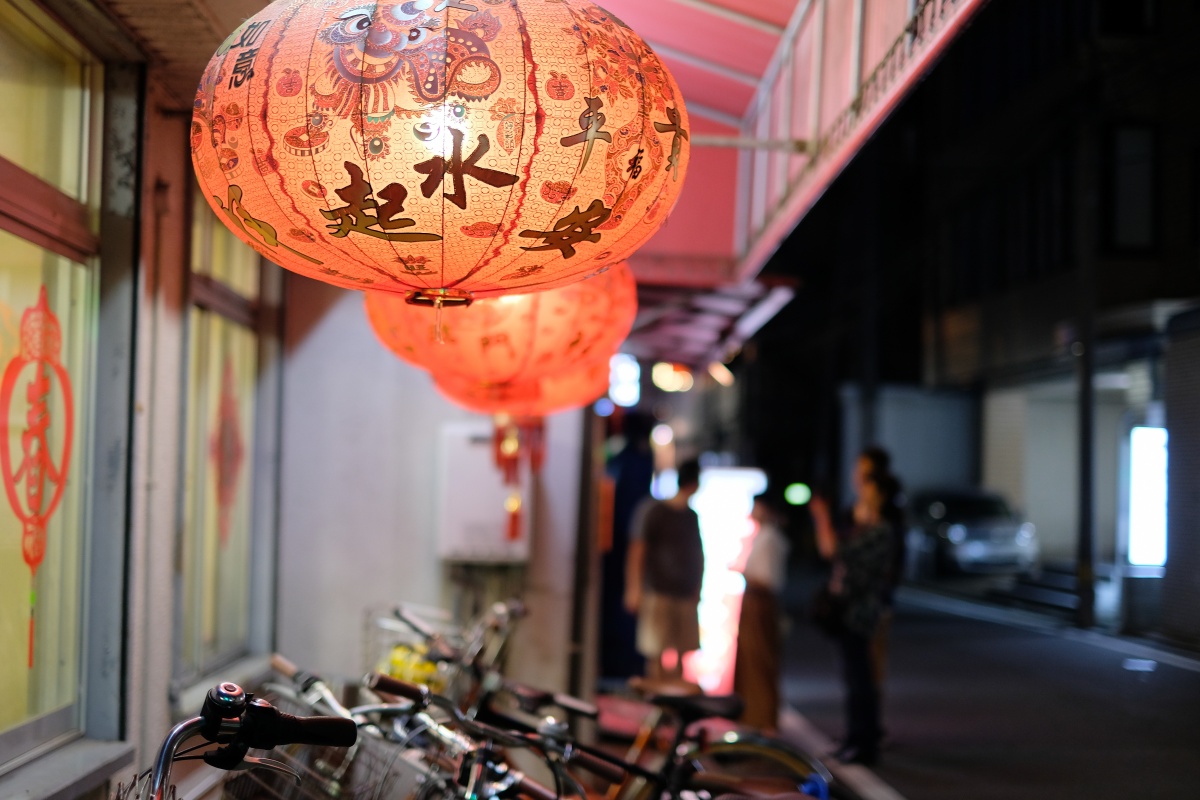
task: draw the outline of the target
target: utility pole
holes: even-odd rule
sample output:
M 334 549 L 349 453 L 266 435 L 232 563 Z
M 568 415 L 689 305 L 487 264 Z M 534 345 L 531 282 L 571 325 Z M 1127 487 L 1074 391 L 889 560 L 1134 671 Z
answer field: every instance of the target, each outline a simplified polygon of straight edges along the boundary
M 1082 628 L 1091 628 L 1095 622 L 1095 518 L 1094 511 L 1095 345 L 1096 267 L 1099 208 L 1095 164 L 1099 164 L 1095 121 L 1086 114 L 1079 130 L 1081 138 L 1077 163 L 1079 199 L 1076 225 L 1078 294 L 1077 329 L 1070 351 L 1076 360 L 1078 411 L 1078 531 L 1076 569 L 1076 592 L 1078 600 L 1075 623 Z

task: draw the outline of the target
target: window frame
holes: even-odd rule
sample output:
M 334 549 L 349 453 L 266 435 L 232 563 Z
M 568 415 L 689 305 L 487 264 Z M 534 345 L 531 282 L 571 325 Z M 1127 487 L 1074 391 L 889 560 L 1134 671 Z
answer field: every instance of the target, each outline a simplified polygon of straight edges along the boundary
M 1114 119 L 1103 128 L 1100 174 L 1102 203 L 1100 214 L 1101 244 L 1103 254 L 1110 258 L 1154 258 L 1163 251 L 1163 223 L 1159 212 L 1163 202 L 1163 150 L 1162 131 L 1156 123 L 1138 119 Z M 1146 245 L 1119 243 L 1116 238 L 1118 223 L 1120 197 L 1117 184 L 1117 142 L 1120 135 L 1128 132 L 1144 133 L 1148 136 L 1151 147 L 1148 174 L 1149 181 L 1150 229 L 1150 242 Z
M 17 0 L 10 4 L 59 41 L 70 41 L 74 55 L 80 58 L 87 105 L 80 121 L 83 159 L 79 169 L 84 200 L 79 200 L 0 154 L 0 230 L 87 268 L 92 284 L 87 298 L 90 323 L 95 327 L 89 355 L 87 392 L 77 396 L 76 419 L 87 419 L 86 438 L 77 442 L 72 458 L 77 479 L 84 481 L 81 514 L 79 580 L 83 582 L 78 611 L 78 665 L 81 685 L 75 700 L 67 706 L 36 716 L 0 733 L 0 790 L 6 777 L 67 743 L 90 734 L 88 704 L 90 692 L 115 688 L 91 679 L 93 637 L 88 626 L 98 579 L 107 582 L 116 576 L 123 589 L 123 575 L 99 574 L 93 560 L 96 502 L 94 448 L 99 438 L 101 397 L 96 381 L 101 371 L 101 334 L 107 326 L 101 318 L 101 287 L 104 280 L 105 255 L 100 232 L 101 165 L 104 158 L 109 108 L 106 103 L 110 75 L 107 64 L 68 27 L 39 4 Z
M 249 616 L 245 651 L 190 679 L 178 679 L 175 674 L 179 653 L 172 656 L 171 701 L 173 718 L 190 716 L 213 684 L 226 679 L 252 686 L 269 673 L 275 633 L 275 569 L 278 534 L 279 447 L 282 418 L 282 308 L 284 285 L 283 270 L 255 252 L 258 274 L 257 298 L 250 299 L 220 280 L 197 270 L 194 236 L 196 213 L 208 215 L 203 229 L 206 233 L 224 224 L 197 192 L 190 192 L 186 211 L 188 267 L 185 273 L 187 312 L 185 330 L 183 375 L 190 375 L 191 309 L 195 307 L 250 330 L 257 339 L 255 422 L 251 455 L 244 468 L 250 472 L 250 581 Z M 186 384 L 182 397 L 180 464 L 187 460 L 187 408 L 191 398 L 191 386 Z M 188 513 L 185 497 L 186 488 L 181 478 L 178 493 L 181 522 L 175 546 L 178 559 L 183 540 L 182 515 Z M 182 618 L 182 608 L 173 610 L 177 621 Z

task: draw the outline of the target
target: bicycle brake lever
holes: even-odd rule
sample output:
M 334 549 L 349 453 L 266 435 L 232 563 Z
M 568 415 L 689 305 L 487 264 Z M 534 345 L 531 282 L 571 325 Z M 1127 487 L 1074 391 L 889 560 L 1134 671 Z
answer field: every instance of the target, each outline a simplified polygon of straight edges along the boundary
M 246 756 L 241 763 L 233 769 L 238 771 L 256 769 L 263 769 L 291 777 L 297 786 L 302 785 L 302 779 L 299 773 L 281 762 L 273 759 Z

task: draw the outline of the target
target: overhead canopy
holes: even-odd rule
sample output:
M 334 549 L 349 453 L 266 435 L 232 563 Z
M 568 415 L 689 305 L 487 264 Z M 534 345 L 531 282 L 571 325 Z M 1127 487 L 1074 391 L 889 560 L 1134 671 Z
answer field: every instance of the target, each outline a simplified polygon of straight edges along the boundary
M 760 303 L 725 302 L 719 298 L 775 298 L 767 307 L 779 307 L 782 293 L 754 283 L 761 269 L 838 174 L 986 0 L 605 0 L 600 4 L 634 29 L 657 51 L 677 79 L 692 117 L 693 156 L 684 192 L 666 226 L 630 260 L 641 288 L 642 312 L 628 346 L 643 357 L 692 363 L 731 352 L 747 329 L 764 321 Z M 183 109 L 189 109 L 203 67 L 228 33 L 267 3 L 258 0 L 106 0 L 155 61 Z M 745 140 L 775 143 L 776 147 L 746 147 Z M 742 148 L 727 146 L 732 139 L 742 140 Z M 706 293 L 719 299 L 705 304 Z M 73 0 L 50 0 L 68 6 Z

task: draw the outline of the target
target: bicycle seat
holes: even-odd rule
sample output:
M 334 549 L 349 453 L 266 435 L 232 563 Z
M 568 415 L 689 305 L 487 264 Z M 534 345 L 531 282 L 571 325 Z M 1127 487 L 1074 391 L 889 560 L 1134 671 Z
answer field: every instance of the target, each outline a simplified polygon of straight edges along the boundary
M 536 714 L 551 706 L 557 706 L 570 712 L 593 718 L 599 717 L 599 710 L 592 704 L 569 695 L 543 690 L 513 681 L 504 681 L 503 688 L 515 697 L 521 709 L 527 713 Z
M 699 685 L 681 678 L 667 679 L 651 679 L 638 676 L 634 676 L 627 681 L 630 689 L 644 699 L 648 699 L 655 696 L 694 696 L 703 695 L 704 691 Z
M 702 695 L 693 696 L 656 695 L 649 698 L 649 703 L 674 712 L 685 725 L 707 718 L 720 718 L 735 720 L 740 717 L 744 709 L 744 702 L 741 697 L 735 694 L 714 696 Z
M 554 693 L 511 681 L 505 681 L 504 688 L 516 698 L 520 707 L 528 713 L 536 713 L 546 707 L 554 704 Z

